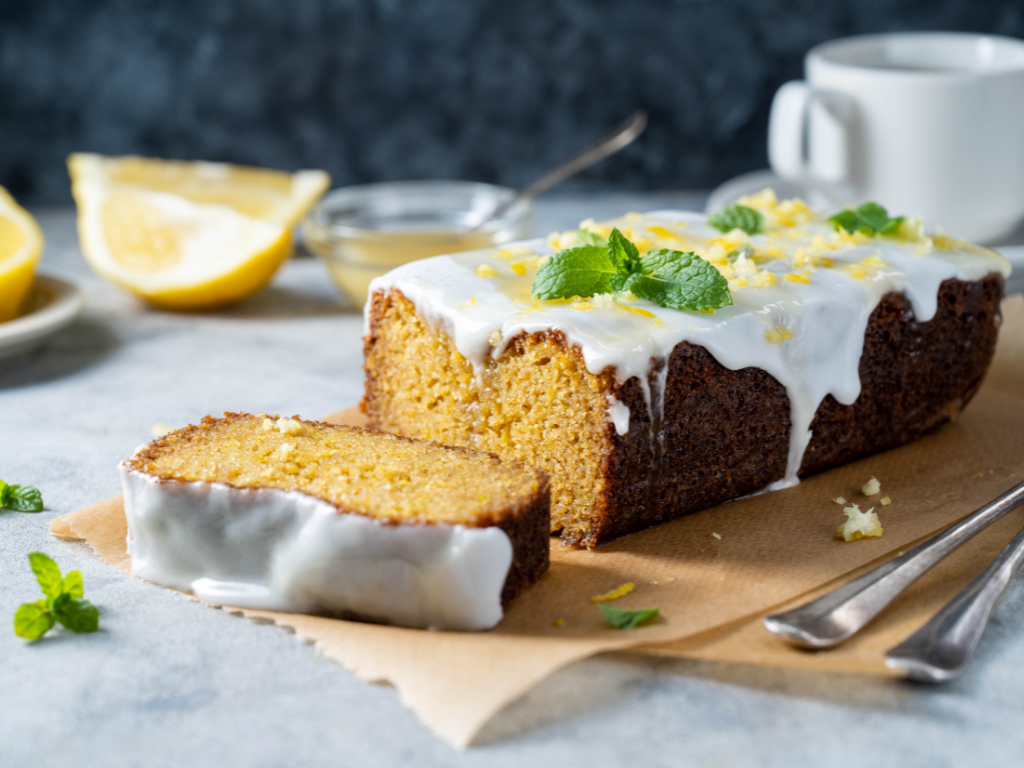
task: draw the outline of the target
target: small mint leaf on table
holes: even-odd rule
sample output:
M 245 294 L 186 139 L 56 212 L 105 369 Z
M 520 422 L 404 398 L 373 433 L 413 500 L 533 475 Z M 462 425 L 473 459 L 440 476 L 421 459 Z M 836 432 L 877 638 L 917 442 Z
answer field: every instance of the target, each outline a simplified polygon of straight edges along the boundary
M 76 570 L 68 573 L 64 576 L 61 590 L 61 594 L 66 594 L 73 598 L 82 598 L 84 595 L 84 585 L 82 575 L 80 571 Z
M 11 487 L 0 479 L 0 509 L 7 508 L 11 492 Z
M 595 246 L 603 248 L 607 248 L 609 244 L 607 240 L 596 233 L 586 229 L 580 228 L 576 234 L 576 242 L 577 246 Z
M 9 494 L 4 506 L 16 511 L 33 513 L 42 511 L 44 507 L 42 497 L 40 491 L 33 486 L 27 485 L 8 485 Z
M 65 628 L 75 632 L 82 633 L 94 632 L 98 630 L 99 610 L 87 600 L 73 597 L 69 594 L 63 593 L 55 600 L 53 606 L 53 613 L 56 620 L 62 624 Z
M 727 281 L 715 267 L 692 252 L 682 252 L 664 249 L 648 252 L 642 259 L 642 272 L 631 275 L 625 287 L 636 296 L 653 301 L 660 306 L 674 309 L 705 311 L 718 309 L 733 304 Z
M 887 210 L 882 206 L 873 202 L 868 202 L 854 209 L 846 209 L 830 217 L 829 221 L 838 229 L 842 229 L 850 233 L 860 232 L 868 236 L 894 234 L 904 222 L 905 217 L 890 217 Z
M 30 564 L 46 599 L 21 605 L 14 616 L 14 631 L 18 636 L 31 640 L 39 638 L 59 622 L 68 630 L 76 632 L 94 632 L 98 630 L 99 612 L 98 608 L 83 598 L 84 592 L 83 578 L 80 571 L 72 571 L 62 578 L 59 567 L 50 557 L 40 552 L 29 553 Z
M 29 554 L 30 565 L 45 596 L 51 604 L 63 592 L 63 581 L 59 567 L 49 556 L 40 552 L 34 552 Z
M 624 609 L 614 605 L 601 603 L 597 606 L 608 623 L 616 629 L 631 629 L 650 621 L 659 614 L 659 608 L 635 609 Z
M 590 297 L 599 293 L 607 293 L 612 291 L 612 279 L 617 271 L 607 249 L 598 246 L 588 245 L 561 251 L 553 256 L 539 268 L 531 287 L 532 297 L 542 300 L 567 299 L 575 296 Z
M 754 235 L 763 231 L 765 221 L 763 215 L 759 212 L 746 206 L 736 204 L 732 204 L 710 216 L 707 220 L 708 224 L 724 233 L 737 229 L 741 229 L 749 235 Z
M 39 600 L 35 602 L 22 604 L 17 610 L 14 619 L 14 630 L 16 635 L 28 640 L 35 640 L 42 636 L 54 626 L 55 620 L 46 600 Z

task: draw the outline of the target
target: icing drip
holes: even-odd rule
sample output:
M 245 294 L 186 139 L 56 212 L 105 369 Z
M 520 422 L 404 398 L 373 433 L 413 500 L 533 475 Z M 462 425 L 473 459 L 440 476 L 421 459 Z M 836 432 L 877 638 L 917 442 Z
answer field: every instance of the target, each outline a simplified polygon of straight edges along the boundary
M 628 434 L 630 427 L 630 408 L 609 394 L 608 399 L 608 416 L 615 428 L 618 435 L 621 436 Z
M 501 593 L 512 561 L 512 545 L 507 535 L 499 528 L 470 528 L 459 525 L 386 525 L 362 515 L 341 513 L 332 505 L 304 493 L 274 489 L 237 489 L 219 483 L 163 481 L 120 465 L 133 575 L 185 592 L 215 604 L 299 613 L 348 613 L 405 626 L 455 630 L 489 630 L 502 619 Z
M 601 297 L 583 301 L 535 301 L 529 294 L 536 267 L 521 269 L 526 254 L 535 261 L 558 250 L 542 240 L 532 240 L 509 248 L 441 256 L 405 265 L 372 282 L 370 292 L 398 288 L 428 321 L 444 329 L 480 375 L 489 356 L 497 360 L 516 335 L 557 329 L 581 350 L 587 369 L 594 375 L 611 368 L 619 384 L 637 377 L 651 418 L 652 472 L 659 472 L 664 437 L 661 430 L 669 354 L 683 340 L 705 348 L 721 364 L 732 371 L 752 366 L 766 371 L 785 387 L 791 404 L 791 432 L 786 474 L 773 488 L 795 484 L 803 455 L 810 440 L 810 425 L 820 403 L 829 393 L 841 404 L 852 404 L 860 394 L 859 365 L 868 319 L 883 296 L 892 291 L 906 294 L 918 322 L 928 322 L 936 313 L 940 283 L 951 278 L 974 282 L 993 272 L 1009 275 L 1009 263 L 996 253 L 944 237 L 874 238 L 837 233 L 823 217 L 807 212 L 784 220 L 794 208 L 789 201 L 776 205 L 772 197 L 767 232 L 749 238 L 738 230 L 724 235 L 706 225 L 704 215 L 678 211 L 659 211 L 590 226 L 603 236 L 616 225 L 644 251 L 652 247 L 694 251 L 714 264 L 729 279 L 734 304 L 711 313 L 672 310 L 631 296 Z M 727 259 L 726 252 L 744 242 L 754 247 L 756 257 Z M 621 416 L 609 402 L 609 417 L 618 428 Z

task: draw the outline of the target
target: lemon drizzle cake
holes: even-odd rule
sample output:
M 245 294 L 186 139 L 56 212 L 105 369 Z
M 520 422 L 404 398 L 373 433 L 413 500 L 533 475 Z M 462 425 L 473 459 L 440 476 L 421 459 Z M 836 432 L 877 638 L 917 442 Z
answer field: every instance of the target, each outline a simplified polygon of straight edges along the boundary
M 584 222 L 584 231 L 606 237 L 616 226 L 643 252 L 657 247 L 696 252 L 727 278 L 734 304 L 709 312 L 671 310 L 627 294 L 549 301 L 532 299 L 531 288 L 539 267 L 557 250 L 577 245 L 575 232 L 503 249 L 432 258 L 400 267 L 374 282 L 366 311 L 366 394 L 362 405 L 374 428 L 516 456 L 547 471 L 552 479 L 552 526 L 567 543 L 587 545 L 747 493 L 795 484 L 800 476 L 911 440 L 954 416 L 976 391 L 994 350 L 1002 285 L 1010 267 L 1000 255 L 942 235 L 926 236 L 920 221 L 907 220 L 889 237 L 846 232 L 798 201 L 779 201 L 768 191 L 741 202 L 763 215 L 764 231 L 751 236 L 739 229 L 717 232 L 701 214 L 665 210 L 600 224 Z
M 297 420 L 234 413 L 171 433 L 145 445 L 121 465 L 132 572 L 144 579 L 194 594 L 212 603 L 292 612 L 346 614 L 413 627 L 464 630 L 489 629 L 501 619 L 504 604 L 541 576 L 548 564 L 549 508 L 548 480 L 543 473 L 516 462 L 503 462 L 493 455 L 350 428 Z

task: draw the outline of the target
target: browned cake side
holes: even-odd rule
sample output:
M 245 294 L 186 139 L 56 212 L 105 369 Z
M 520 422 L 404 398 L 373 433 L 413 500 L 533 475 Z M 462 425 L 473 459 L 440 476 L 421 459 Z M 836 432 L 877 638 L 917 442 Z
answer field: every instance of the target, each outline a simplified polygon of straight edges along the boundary
M 580 353 L 558 331 L 518 337 L 498 362 L 488 364 L 482 390 L 474 384 L 473 372 L 446 335 L 431 328 L 397 290 L 372 297 L 369 334 L 365 341 L 367 380 L 363 407 L 373 428 L 476 447 L 523 460 L 548 472 L 552 480 L 552 528 L 567 544 L 588 546 L 752 492 L 784 476 L 790 431 L 789 402 L 784 386 L 756 367 L 732 371 L 720 365 L 704 348 L 682 342 L 669 357 L 663 423 L 652 425 L 638 379 L 618 385 L 608 371 L 596 376 L 587 372 Z M 887 293 L 869 319 L 860 366 L 861 395 L 852 406 L 843 406 L 827 396 L 810 427 L 814 433 L 799 474 L 805 475 L 908 442 L 955 417 L 977 391 L 995 349 L 1003 281 L 997 274 L 976 282 L 948 280 L 941 285 L 937 315 L 928 323 L 918 323 L 904 295 Z M 620 437 L 605 416 L 608 394 L 630 408 L 630 431 Z M 663 439 L 651 442 L 652 427 Z
M 192 425 L 155 440 L 126 463 L 128 468 L 170 482 L 215 482 L 240 489 L 271 488 L 308 494 L 334 506 L 340 513 L 365 515 L 388 525 L 430 525 L 440 524 L 501 528 L 511 540 L 514 558 L 501 595 L 505 604 L 541 576 L 549 565 L 550 485 L 545 473 L 517 461 L 504 461 L 492 454 L 349 427 L 302 420 L 228 413 L 223 418 L 205 417 L 199 425 Z

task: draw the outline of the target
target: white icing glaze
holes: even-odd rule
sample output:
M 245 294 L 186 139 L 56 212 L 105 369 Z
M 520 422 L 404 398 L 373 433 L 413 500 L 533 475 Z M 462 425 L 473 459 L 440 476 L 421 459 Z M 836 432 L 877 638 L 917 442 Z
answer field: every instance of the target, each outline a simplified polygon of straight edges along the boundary
M 859 365 L 868 318 L 886 292 L 904 292 L 918 321 L 926 322 L 936 314 L 939 288 L 945 279 L 978 280 L 993 272 L 1009 275 L 1009 263 L 997 253 L 940 237 L 876 238 L 841 236 L 823 216 L 804 210 L 797 223 L 780 224 L 784 203 L 776 207 L 773 196 L 766 207 L 767 232 L 749 238 L 736 231 L 726 236 L 706 224 L 704 214 L 667 210 L 628 216 L 601 226 L 617 226 L 652 246 L 694 251 L 713 262 L 728 277 L 743 277 L 740 267 L 771 273 L 764 288 L 730 279 L 734 304 L 711 313 L 672 310 L 632 297 L 582 302 L 533 300 L 529 293 L 537 264 L 525 270 L 529 252 L 543 257 L 556 251 L 543 240 L 531 240 L 514 247 L 436 257 L 407 264 L 371 282 L 370 292 L 398 288 L 429 322 L 445 330 L 479 375 L 489 356 L 497 359 L 516 335 L 556 329 L 580 349 L 589 372 L 597 374 L 610 367 L 619 383 L 637 377 L 652 415 L 652 446 L 659 457 L 664 437 L 656 427 L 662 417 L 667 356 L 683 340 L 704 347 L 725 367 L 736 370 L 752 366 L 767 371 L 786 388 L 791 405 L 792 430 L 786 475 L 772 487 L 793 485 L 811 435 L 809 427 L 821 401 L 830 393 L 841 404 L 852 404 L 860 394 Z M 735 245 L 747 240 L 760 255 L 756 262 L 726 264 L 724 246 L 731 238 Z M 765 336 L 774 327 L 788 329 L 792 337 L 775 343 Z M 609 417 L 618 429 L 624 418 L 609 402 Z M 672 236 L 659 242 L 651 227 Z M 490 339 L 496 331 L 501 342 L 492 347 Z M 491 268 L 484 271 L 489 277 L 476 274 L 482 264 Z M 807 253 L 819 259 L 808 264 Z M 787 275 L 809 280 L 793 282 Z
M 214 482 L 162 482 L 121 465 L 132 573 L 149 581 L 183 591 L 215 604 L 300 613 L 347 612 L 404 626 L 452 630 L 486 630 L 502 619 L 501 593 L 512 562 L 512 545 L 507 535 L 498 528 L 470 528 L 459 525 L 387 525 L 359 514 L 340 514 L 334 506 L 305 493 L 275 489 L 238 489 Z
M 623 403 L 618 400 L 612 395 L 608 395 L 608 416 L 615 428 L 618 435 L 622 436 L 628 434 L 630 422 L 630 409 Z

